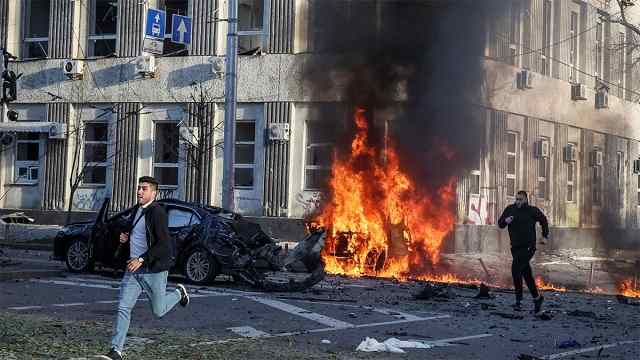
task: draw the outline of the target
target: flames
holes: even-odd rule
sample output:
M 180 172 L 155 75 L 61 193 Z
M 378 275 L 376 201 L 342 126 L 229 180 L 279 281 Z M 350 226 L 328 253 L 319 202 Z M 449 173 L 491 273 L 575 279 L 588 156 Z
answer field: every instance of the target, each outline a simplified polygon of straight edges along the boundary
M 535 282 L 538 289 L 541 290 L 553 291 L 562 292 L 566 292 L 567 290 L 566 288 L 561 286 L 555 285 L 549 282 L 547 282 L 541 277 L 539 276 L 535 278 Z
M 640 288 L 637 288 L 639 287 L 633 285 L 633 281 L 630 279 L 625 279 L 627 280 L 623 280 L 618 286 L 618 289 L 621 295 L 628 297 L 633 297 L 640 298 Z
M 399 158 L 391 143 L 384 149 L 377 149 L 370 145 L 368 136 L 369 124 L 364 109 L 356 109 L 354 117 L 356 132 L 351 143 L 350 153 L 342 158 L 335 152 L 329 183 L 329 199 L 313 222 L 327 229 L 327 242 L 323 252 L 325 270 L 329 273 L 353 276 L 374 276 L 400 279 L 413 278 L 457 278 L 452 275 L 437 275 L 433 271 L 438 262 L 444 238 L 453 228 L 455 220 L 453 210 L 455 202 L 455 181 L 453 177 L 437 191 L 427 193 L 417 188 L 414 181 L 400 167 Z M 443 147 L 442 154 L 451 156 L 450 151 Z

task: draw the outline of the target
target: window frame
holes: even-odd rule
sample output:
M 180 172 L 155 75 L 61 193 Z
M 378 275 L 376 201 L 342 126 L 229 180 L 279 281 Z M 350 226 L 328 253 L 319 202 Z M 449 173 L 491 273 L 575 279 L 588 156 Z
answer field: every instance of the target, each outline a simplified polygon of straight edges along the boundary
M 521 53 L 520 45 L 522 44 L 522 16 L 523 4 L 521 0 L 512 0 L 510 4 L 509 43 L 510 58 L 511 65 L 518 67 L 520 62 L 520 58 L 519 54 Z
M 90 7 L 88 23 L 87 42 L 86 57 L 90 58 L 95 57 L 110 56 L 108 55 L 95 55 L 95 42 L 99 40 L 114 40 L 114 48 L 112 54 L 117 54 L 118 52 L 119 40 L 118 42 L 119 26 L 120 19 L 117 15 L 116 24 L 116 29 L 115 33 L 103 34 L 96 34 L 97 30 L 96 22 L 97 0 L 91 0 Z M 116 0 L 118 6 L 115 12 L 118 12 L 121 5 L 120 0 Z M 93 46 L 90 44 L 94 42 Z
M 234 176 L 233 183 L 235 189 L 246 190 L 253 190 L 256 186 L 255 178 L 256 170 L 256 157 L 257 137 L 256 139 L 257 131 L 257 119 L 236 119 L 236 128 L 239 123 L 252 123 L 254 127 L 254 137 L 253 141 L 238 141 L 237 138 L 234 141 L 234 159 L 233 163 L 234 171 Z M 237 163 L 236 161 L 237 155 L 235 150 L 237 145 L 252 145 L 254 150 L 253 153 L 253 161 L 251 164 L 247 163 Z M 236 169 L 252 169 L 252 177 L 253 181 L 251 186 L 236 185 L 235 172 Z M 236 137 L 238 133 L 236 132 Z
M 262 28 L 259 30 L 239 30 L 240 15 L 238 11 L 238 29 L 237 34 L 238 48 L 238 52 L 241 37 L 260 36 L 261 38 L 260 43 L 260 47 L 263 52 L 266 51 L 269 34 L 270 22 L 270 0 L 261 0 L 263 8 L 262 21 Z M 238 7 L 242 4 L 238 3 Z
M 618 198 L 618 208 L 623 209 L 625 200 L 626 190 L 625 186 L 626 178 L 626 162 L 625 153 L 622 151 L 617 151 L 616 156 L 616 167 Z
M 320 120 L 306 120 L 304 124 L 305 128 L 304 136 L 303 173 L 303 189 L 306 191 L 318 191 L 322 189 L 319 187 L 312 187 L 307 184 L 307 171 L 328 171 L 330 176 L 331 168 L 331 162 L 327 165 L 308 165 L 307 162 L 309 155 L 309 150 L 312 148 L 326 148 L 329 150 L 333 149 L 335 144 L 331 142 L 324 142 L 310 143 L 310 138 L 309 133 L 310 129 L 309 122 L 320 122 Z
M 105 179 L 104 183 L 85 182 L 85 178 L 83 175 L 82 184 L 83 186 L 96 187 L 101 187 L 106 186 L 107 182 L 108 174 L 108 170 L 111 164 L 109 160 L 110 158 L 110 125 L 109 121 L 105 120 L 84 120 L 83 123 L 83 133 L 82 135 L 83 139 L 82 160 L 83 168 L 88 167 L 94 168 L 101 167 L 105 167 Z M 86 161 L 85 156 L 86 144 L 102 144 L 106 145 L 106 157 L 105 162 L 90 162 Z M 90 141 L 86 139 L 86 130 L 87 126 L 93 124 L 102 124 L 106 125 L 107 133 L 106 140 L 97 141 L 93 140 Z
M 572 9 L 570 10 L 569 33 L 571 41 L 569 43 L 569 58 L 570 76 L 570 80 L 577 83 L 577 72 L 579 60 L 580 46 L 580 37 L 579 33 L 580 25 L 580 12 Z M 574 26 L 574 16 L 575 14 L 575 29 Z
M 153 139 L 151 168 L 153 176 L 159 181 L 160 177 L 156 175 L 156 168 L 177 168 L 176 185 L 158 183 L 158 189 L 167 190 L 177 190 L 180 186 L 181 170 L 182 166 L 181 161 L 181 155 L 182 147 L 180 144 L 179 126 L 181 121 L 171 120 L 153 120 L 153 126 L 152 124 L 153 133 L 152 135 Z M 175 125 L 178 136 L 178 141 L 176 144 L 176 163 L 156 162 L 155 155 L 156 149 L 158 145 L 157 128 L 158 124 L 171 124 Z
M 38 37 L 28 36 L 29 29 L 32 18 L 31 13 L 31 5 L 33 0 L 22 0 L 22 9 L 23 13 L 21 17 L 22 17 L 22 42 L 23 40 L 22 49 L 22 59 L 33 59 L 48 58 L 49 50 L 49 30 L 47 30 L 47 37 Z M 29 45 L 34 43 L 39 44 L 46 55 L 43 57 L 27 57 L 29 49 Z M 49 11 L 47 15 L 47 20 L 50 21 L 51 7 L 51 1 L 49 0 Z M 46 43 L 46 48 L 40 44 L 42 43 Z
M 565 166 L 567 183 L 566 186 L 566 194 L 565 201 L 568 203 L 577 203 L 576 196 L 577 170 L 577 161 L 567 161 Z M 577 143 L 568 143 L 568 145 L 572 146 L 577 150 Z M 568 190 L 571 188 L 571 191 Z
M 174 227 L 168 226 L 171 229 L 177 229 L 189 226 L 200 224 L 202 221 L 201 216 L 195 211 L 190 208 L 176 205 L 170 205 L 167 210 L 167 225 L 169 225 L 171 220 L 171 211 L 176 210 L 190 213 L 191 215 L 189 219 L 189 223 L 186 225 Z M 196 221 L 193 220 L 196 219 Z
M 603 174 L 603 165 L 594 165 L 590 168 L 592 168 L 592 205 L 597 208 L 601 207 L 603 203 L 603 199 L 602 199 L 604 187 Z M 592 151 L 602 151 L 600 148 L 596 147 Z M 603 164 L 605 155 L 603 151 Z
M 542 200 L 549 200 L 550 185 L 549 182 L 551 166 L 550 165 L 551 161 L 551 156 L 543 157 L 545 156 L 540 156 L 537 163 L 536 190 L 536 198 Z M 540 137 L 537 141 L 545 141 L 550 144 L 550 139 L 546 137 Z M 543 169 L 544 173 L 541 174 L 540 169 Z M 540 197 L 542 189 L 544 191 Z M 543 185 L 541 188 L 541 182 Z
M 515 148 L 515 152 L 510 152 L 508 148 L 508 139 L 505 143 L 505 155 L 506 159 L 505 174 L 505 194 L 507 198 L 515 198 L 518 190 L 518 186 L 519 154 L 519 133 L 514 131 L 507 131 L 506 137 L 513 135 L 514 137 Z M 509 157 L 514 157 L 514 173 L 512 174 L 509 173 L 508 165 L 508 161 Z M 514 183 L 513 193 L 511 195 L 509 192 L 508 182 L 511 178 Z
M 13 178 L 15 184 L 28 185 L 35 185 L 39 183 L 39 180 L 42 173 L 41 168 L 42 138 L 39 133 L 34 133 L 38 135 L 38 140 L 31 140 L 19 139 L 20 134 L 25 134 L 23 133 L 17 133 L 15 140 L 14 163 L 14 174 Z M 18 160 L 19 144 L 32 144 L 34 143 L 38 145 L 38 160 Z M 19 175 L 20 168 L 27 168 L 27 178 L 24 178 Z M 38 174 L 37 178 L 33 179 L 31 177 L 33 169 L 37 169 Z
M 626 73 L 626 35 L 624 31 L 619 31 L 617 35 L 618 35 L 619 47 L 617 56 L 618 56 L 617 63 L 618 69 L 618 95 L 621 99 L 624 98 L 624 94 Z
M 594 42 L 595 50 L 595 64 L 594 62 L 595 69 L 595 73 L 596 77 L 602 79 L 604 74 L 604 57 L 605 35 L 605 27 L 603 22 L 599 18 L 596 22 L 596 26 L 595 43 Z
M 553 29 L 554 31 L 553 22 L 553 4 L 552 0 L 543 0 L 543 11 L 542 16 L 543 28 L 542 37 L 543 45 L 543 49 L 541 53 L 541 73 L 546 76 L 551 76 L 551 71 L 552 61 L 550 61 L 551 57 L 551 46 L 553 42 Z

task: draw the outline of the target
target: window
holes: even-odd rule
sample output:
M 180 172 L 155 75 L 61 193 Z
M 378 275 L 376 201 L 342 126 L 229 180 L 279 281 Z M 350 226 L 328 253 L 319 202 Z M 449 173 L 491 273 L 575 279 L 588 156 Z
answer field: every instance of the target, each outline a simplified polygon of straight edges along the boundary
M 18 133 L 16 140 L 16 155 L 15 162 L 16 176 L 15 174 L 16 183 L 37 183 L 39 178 L 40 160 L 40 137 L 39 133 Z
M 619 32 L 617 42 L 618 42 L 616 54 L 616 73 L 618 89 L 617 96 L 622 99 L 624 95 L 624 91 L 625 69 L 625 36 L 624 32 Z
M 201 223 L 199 217 L 193 212 L 187 209 L 169 208 L 168 213 L 168 227 L 173 228 L 182 227 Z
M 567 177 L 566 200 L 568 202 L 576 202 L 576 197 L 575 192 L 577 179 L 576 178 L 576 162 L 568 161 L 566 164 Z M 577 144 L 569 144 L 575 149 L 577 149 Z
M 118 0 L 93 0 L 91 9 L 90 26 L 88 40 L 88 56 L 106 56 L 116 53 L 117 24 L 118 24 Z
M 161 187 L 177 187 L 179 176 L 179 130 L 177 122 L 168 122 L 155 122 L 154 143 L 154 153 L 153 170 L 154 176 Z
M 638 182 L 637 193 L 638 197 L 637 201 L 638 201 L 637 205 L 640 206 L 640 175 L 638 175 Z
M 171 41 L 172 37 L 173 21 L 173 14 L 184 16 L 188 16 L 188 0 L 161 0 L 160 8 L 166 10 L 166 27 L 163 51 L 165 55 L 167 54 L 179 56 L 184 56 L 188 55 L 187 47 L 183 44 L 178 44 Z
M 541 71 L 543 75 L 549 76 L 551 72 L 551 63 L 550 59 L 551 57 L 552 31 L 552 5 L 551 0 L 545 0 L 543 4 L 543 47 L 541 57 Z
M 517 183 L 518 159 L 518 134 L 516 133 L 508 132 L 506 137 L 507 151 L 506 158 L 507 162 L 506 177 L 506 196 L 511 197 L 515 197 L 516 193 Z
M 602 165 L 593 165 L 592 168 L 592 176 L 593 206 L 602 206 L 602 190 L 603 184 L 602 169 Z M 597 151 L 600 149 L 596 148 L 595 150 Z
M 604 53 L 603 49 L 604 45 L 604 39 L 603 22 L 598 21 L 596 25 L 595 51 L 595 70 L 596 74 L 599 78 L 603 78 L 603 59 Z
M 234 182 L 236 187 L 245 188 L 252 188 L 254 184 L 255 143 L 255 120 L 238 120 L 236 123 L 236 135 L 234 161 Z
M 48 51 L 49 18 L 50 6 L 50 0 L 25 0 L 24 5 L 24 39 L 23 58 L 42 58 L 47 57 Z
M 305 189 L 310 190 L 317 190 L 324 187 L 329 176 L 331 167 L 333 143 L 331 141 L 331 133 L 321 121 L 306 121 L 306 138 L 305 161 Z
M 540 156 L 538 159 L 537 189 L 537 198 L 548 200 L 549 178 L 549 157 Z M 549 141 L 549 139 L 545 138 L 541 138 L 540 141 Z
M 108 164 L 108 123 L 104 122 L 85 122 L 84 133 L 84 151 L 83 184 L 102 185 L 106 184 L 106 176 Z
M 578 50 L 579 52 L 578 45 L 579 44 L 578 37 L 578 13 L 574 11 L 571 11 L 570 20 L 570 45 L 569 64 L 571 68 L 570 80 L 577 83 Z
M 473 170 L 472 172 L 471 170 L 470 185 L 470 194 L 475 195 L 480 195 L 480 171 L 478 170 Z
M 518 58 L 520 39 L 520 27 L 521 5 L 520 0 L 516 0 L 511 3 L 510 32 L 510 57 L 511 65 L 518 65 Z
M 624 208 L 625 186 L 625 159 L 624 152 L 618 151 L 616 159 L 616 172 L 618 184 L 617 183 L 618 189 L 618 208 Z
M 267 22 L 268 18 L 265 9 L 265 3 L 269 0 L 239 0 L 238 7 L 238 54 L 250 54 L 264 47 L 263 45 L 266 38 L 266 32 L 268 28 Z

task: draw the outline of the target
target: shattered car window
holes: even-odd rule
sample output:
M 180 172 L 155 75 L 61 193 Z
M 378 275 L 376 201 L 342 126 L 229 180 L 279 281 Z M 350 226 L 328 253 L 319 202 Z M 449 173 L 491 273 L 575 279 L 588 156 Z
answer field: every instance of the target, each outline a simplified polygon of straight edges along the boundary
M 186 210 L 174 208 L 170 208 L 168 211 L 168 225 L 170 228 L 181 227 L 198 224 L 201 223 L 199 219 L 193 212 Z

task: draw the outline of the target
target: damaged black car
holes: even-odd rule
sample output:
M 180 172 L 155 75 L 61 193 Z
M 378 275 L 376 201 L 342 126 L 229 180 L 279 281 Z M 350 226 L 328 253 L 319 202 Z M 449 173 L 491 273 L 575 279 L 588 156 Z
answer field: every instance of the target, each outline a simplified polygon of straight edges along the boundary
M 176 245 L 176 262 L 171 272 L 184 275 L 192 284 L 209 284 L 220 274 L 227 275 L 261 289 L 269 291 L 298 291 L 312 286 L 324 278 L 324 269 L 320 255 L 324 242 L 324 230 L 313 231 L 291 250 L 282 248 L 256 224 L 235 213 L 228 212 L 216 207 L 204 206 L 173 199 L 156 200 L 167 211 L 170 234 Z M 71 272 L 91 272 L 96 265 L 116 269 L 125 269 L 125 261 L 116 256 L 120 233 L 127 231 L 133 215 L 133 207 L 108 217 L 109 198 L 104 201 L 95 221 L 69 224 L 58 233 L 54 242 L 54 258 L 65 262 Z M 269 276 L 282 271 L 292 276 Z

